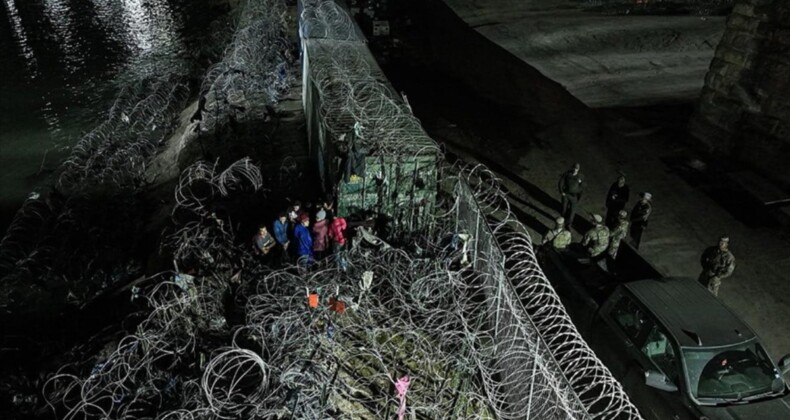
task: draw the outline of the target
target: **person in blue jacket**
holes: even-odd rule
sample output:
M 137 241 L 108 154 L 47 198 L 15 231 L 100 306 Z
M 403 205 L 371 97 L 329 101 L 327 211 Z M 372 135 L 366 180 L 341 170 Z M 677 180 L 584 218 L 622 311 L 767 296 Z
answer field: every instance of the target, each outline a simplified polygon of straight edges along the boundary
M 310 222 L 308 214 L 302 214 L 299 218 L 299 224 L 297 224 L 294 230 L 294 235 L 297 249 L 298 261 L 299 265 L 306 268 L 311 266 L 314 262 L 313 249 L 313 242 L 311 234 L 308 228 Z
M 279 264 L 284 265 L 290 262 L 290 257 L 288 253 L 289 242 L 288 229 L 289 225 L 288 220 L 288 216 L 286 212 L 281 212 L 273 224 L 273 230 L 275 239 L 278 245 L 279 257 Z

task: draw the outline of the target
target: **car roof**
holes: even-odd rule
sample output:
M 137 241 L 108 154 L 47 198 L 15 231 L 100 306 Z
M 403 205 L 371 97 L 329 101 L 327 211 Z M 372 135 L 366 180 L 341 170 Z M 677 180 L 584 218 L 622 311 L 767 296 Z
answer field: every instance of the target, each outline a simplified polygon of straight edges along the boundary
M 686 278 L 661 278 L 624 283 L 624 287 L 629 291 L 657 317 L 660 322 L 677 341 L 680 346 L 702 347 L 729 345 L 743 342 L 756 336 L 752 329 L 708 290 L 695 280 Z

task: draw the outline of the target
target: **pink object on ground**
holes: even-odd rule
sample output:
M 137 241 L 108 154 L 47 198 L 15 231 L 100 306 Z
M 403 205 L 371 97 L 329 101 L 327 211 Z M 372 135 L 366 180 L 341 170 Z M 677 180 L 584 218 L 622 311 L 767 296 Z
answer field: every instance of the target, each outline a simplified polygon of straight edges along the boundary
M 398 411 L 398 419 L 403 420 L 406 412 L 406 394 L 409 388 L 410 384 L 410 379 L 409 375 L 405 375 L 397 381 L 395 385 L 400 401 L 400 405 Z

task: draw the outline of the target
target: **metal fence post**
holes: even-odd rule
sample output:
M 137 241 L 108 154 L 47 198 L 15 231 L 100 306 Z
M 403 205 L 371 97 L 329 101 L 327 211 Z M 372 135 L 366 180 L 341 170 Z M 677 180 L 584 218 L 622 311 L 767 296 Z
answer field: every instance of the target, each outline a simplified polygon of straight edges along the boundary
M 535 355 L 533 361 L 532 373 L 531 377 L 529 393 L 528 405 L 527 410 L 527 414 L 526 418 L 528 419 L 530 418 L 532 398 L 533 396 L 536 371 L 536 368 L 538 360 L 540 340 L 536 339 L 535 342 Z

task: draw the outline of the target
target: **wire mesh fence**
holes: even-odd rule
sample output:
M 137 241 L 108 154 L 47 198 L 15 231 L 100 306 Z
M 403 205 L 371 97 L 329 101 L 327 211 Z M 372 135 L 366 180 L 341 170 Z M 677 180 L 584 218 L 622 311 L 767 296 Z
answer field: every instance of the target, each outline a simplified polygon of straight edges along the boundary
M 482 165 L 456 170 L 457 175 L 449 177 L 457 199 L 458 230 L 471 234 L 473 243 L 470 247 L 474 268 L 487 272 L 493 288 L 499 291 L 498 306 L 491 311 L 492 321 L 504 331 L 499 337 L 504 347 L 525 347 L 519 354 L 533 354 L 534 363 L 515 363 L 511 368 L 513 382 L 503 382 L 501 392 L 510 396 L 509 401 L 513 416 L 507 418 L 522 418 L 526 411 L 534 413 L 532 406 L 538 401 L 546 403 L 569 418 L 632 419 L 641 418 L 620 385 L 585 342 L 576 329 L 560 300 L 539 266 L 527 230 L 509 209 L 507 198 L 494 174 Z M 516 379 L 525 375 L 523 370 L 540 373 L 538 383 L 552 391 L 533 396 L 533 383 L 528 388 Z

